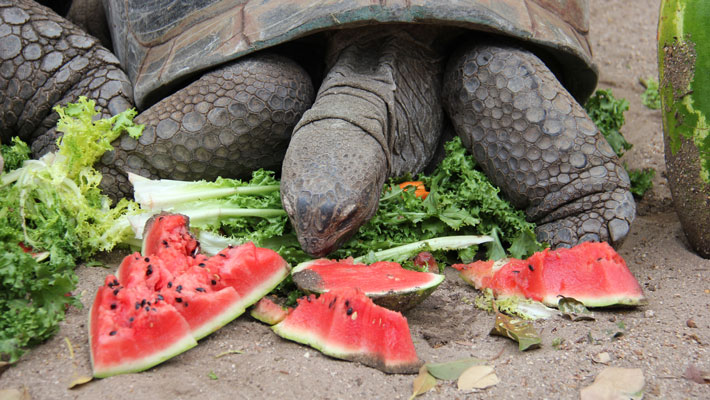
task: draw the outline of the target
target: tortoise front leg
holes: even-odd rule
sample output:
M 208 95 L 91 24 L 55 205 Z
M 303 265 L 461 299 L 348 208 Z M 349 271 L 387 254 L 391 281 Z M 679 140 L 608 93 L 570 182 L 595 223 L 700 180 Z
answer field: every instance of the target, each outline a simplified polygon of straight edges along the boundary
M 582 108 L 561 85 L 549 69 L 534 54 L 516 47 L 495 43 L 463 46 L 451 58 L 445 76 L 445 106 L 458 135 L 492 181 L 502 189 L 516 207 L 525 209 L 528 219 L 538 224 L 537 238 L 554 246 L 571 246 L 583 241 L 607 241 L 618 246 L 628 233 L 636 212 L 628 176 L 612 149 Z
M 75 101 L 83 95 L 95 100 L 102 116 L 111 116 L 131 107 L 133 99 L 132 87 L 115 56 L 99 44 L 97 40 L 49 9 L 29 0 L 0 3 L 0 140 L 7 143 L 12 136 L 19 136 L 23 141 L 31 142 L 34 155 L 40 155 L 54 149 L 58 135 L 54 129 L 58 115 L 51 110 L 56 105 Z
M 276 169 L 280 167 L 293 127 L 313 101 L 314 91 L 309 77 L 303 69 L 290 59 L 272 54 L 259 54 L 254 56 L 243 58 L 205 74 L 189 85 L 157 103 L 137 116 L 135 121 L 146 126 L 138 141 L 125 134 L 114 143 L 115 150 L 104 155 L 101 160 L 104 177 L 101 187 L 115 197 L 130 194 L 132 189 L 126 179 L 127 171 L 147 177 L 186 180 L 214 179 L 218 177 L 247 178 L 251 172 L 259 168 Z

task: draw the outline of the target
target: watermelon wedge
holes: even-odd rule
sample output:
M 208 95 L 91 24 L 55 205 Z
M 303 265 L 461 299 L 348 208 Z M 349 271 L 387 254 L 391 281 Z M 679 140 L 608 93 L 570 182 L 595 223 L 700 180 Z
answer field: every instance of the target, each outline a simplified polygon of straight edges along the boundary
M 282 321 L 292 310 L 292 308 L 288 308 L 280 305 L 268 297 L 263 297 L 251 308 L 250 313 L 251 316 L 259 321 L 269 325 L 274 325 Z
M 616 305 L 630 306 L 644 304 L 645 298 L 641 287 L 628 268 L 622 257 L 606 242 L 585 242 L 571 248 L 562 248 L 554 251 L 549 249 L 534 254 L 526 260 L 510 259 L 495 261 L 479 261 L 469 264 L 456 264 L 452 266 L 459 270 L 462 278 L 468 283 L 479 289 L 491 288 L 495 297 L 501 298 L 517 296 L 539 301 L 548 306 L 556 307 L 560 297 L 571 297 L 581 302 L 588 307 L 602 307 Z
M 91 312 L 89 328 L 92 363 L 95 376 L 102 377 L 147 369 L 196 345 L 196 341 L 208 335 L 244 313 L 246 309 L 276 287 L 290 272 L 288 264 L 273 250 L 257 247 L 252 243 L 226 248 L 211 258 L 198 253 L 197 243 L 189 233 L 187 217 L 174 214 L 161 214 L 150 224 L 145 236 L 151 243 L 144 244 L 143 248 L 155 252 L 144 256 L 137 252 L 124 258 L 115 277 L 111 275 L 99 290 Z
M 311 346 L 332 357 L 353 361 L 377 368 L 386 373 L 416 373 L 422 364 L 417 355 L 414 347 L 406 318 L 399 313 L 376 305 L 361 290 L 349 288 L 338 288 L 318 296 L 312 295 L 299 299 L 297 307 L 282 321 L 271 328 L 281 337 Z
M 164 302 L 153 302 L 145 308 L 148 301 L 154 299 L 154 294 L 147 289 L 122 287 L 114 275 L 108 275 L 104 286 L 99 289 L 90 311 L 89 330 L 90 354 L 94 377 L 103 377 L 145 370 L 189 349 L 197 345 L 189 326 L 183 317 L 170 305 Z
M 403 312 L 412 308 L 420 303 L 434 291 L 444 279 L 444 275 L 428 272 L 420 272 L 404 269 L 399 263 L 393 262 L 381 261 L 368 265 L 361 263 L 355 263 L 351 257 L 343 260 L 318 259 L 300 264 L 292 272 L 293 281 L 300 289 L 310 293 L 324 293 L 335 289 L 352 287 L 360 289 L 366 295 L 372 299 L 374 303 L 392 310 Z

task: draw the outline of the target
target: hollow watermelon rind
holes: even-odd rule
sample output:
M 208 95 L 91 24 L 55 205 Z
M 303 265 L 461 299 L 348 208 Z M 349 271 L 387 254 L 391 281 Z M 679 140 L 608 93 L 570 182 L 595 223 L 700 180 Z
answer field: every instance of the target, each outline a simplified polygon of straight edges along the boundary
M 430 295 L 445 279 L 445 275 L 426 272 L 420 272 L 403 269 L 399 264 L 391 262 L 377 262 L 370 265 L 355 263 L 353 259 L 338 260 L 318 259 L 299 264 L 292 272 L 293 281 L 299 288 L 307 293 L 327 293 L 334 286 L 328 287 L 327 278 L 323 278 L 323 274 L 328 273 L 330 269 L 339 270 L 343 274 L 339 278 L 342 283 L 342 287 L 357 287 L 361 290 L 378 305 L 395 311 L 404 312 L 418 305 Z M 375 284 L 391 279 L 394 274 L 399 274 L 395 278 L 405 279 L 410 278 L 420 280 L 419 284 L 413 284 L 407 288 L 386 289 L 372 289 L 366 286 L 368 282 L 363 282 L 359 287 L 355 279 L 369 278 Z M 420 281 L 426 278 L 428 281 Z
M 280 305 L 267 296 L 262 298 L 255 304 L 253 306 L 250 311 L 250 315 L 257 320 L 261 322 L 272 326 L 280 322 L 290 313 L 291 309 Z

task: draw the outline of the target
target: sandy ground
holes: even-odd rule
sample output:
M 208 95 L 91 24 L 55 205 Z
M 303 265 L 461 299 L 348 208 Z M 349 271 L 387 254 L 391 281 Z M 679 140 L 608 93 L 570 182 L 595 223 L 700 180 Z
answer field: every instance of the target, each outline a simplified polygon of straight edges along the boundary
M 703 260 L 690 251 L 670 202 L 669 192 L 665 183 L 660 114 L 641 105 L 638 79 L 656 75 L 655 44 L 658 0 L 596 0 L 591 2 L 592 39 L 594 54 L 601 71 L 600 88 L 612 88 L 616 96 L 629 99 L 631 106 L 623 133 L 635 146 L 624 158 L 632 168 L 653 167 L 658 171 L 654 189 L 639 204 L 639 215 L 620 252 L 645 290 L 649 304 L 635 309 L 598 311 L 596 321 L 573 322 L 561 318 L 534 323 L 543 334 L 542 348 L 521 353 L 510 339 L 488 336 L 494 318 L 470 305 L 477 292 L 460 281 L 455 271 L 448 267 L 444 284 L 421 305 L 407 314 L 416 348 L 421 358 L 434 363 L 474 356 L 489 359 L 501 383 L 481 391 L 459 392 L 454 382 L 439 381 L 435 389 L 419 398 L 574 399 L 607 366 L 641 368 L 646 381 L 645 399 L 691 399 L 710 398 L 710 387 L 681 378 L 690 363 L 703 370 L 710 370 L 708 347 L 710 340 L 710 260 Z M 238 399 L 270 398 L 319 399 L 407 399 L 411 393 L 414 375 L 388 375 L 358 364 L 331 359 L 310 348 L 280 339 L 266 326 L 245 315 L 200 342 L 199 346 L 146 372 L 100 379 L 72 390 L 66 388 L 75 377 L 90 374 L 86 324 L 88 307 L 107 270 L 80 266 L 78 270 L 84 309 L 71 309 L 57 336 L 27 354 L 19 363 L 0 376 L 0 388 L 27 387 L 32 399 Z M 611 356 L 607 365 L 592 361 L 604 351 Z M 243 352 L 218 358 L 214 357 L 231 349 Z M 115 264 L 123 254 L 115 253 L 106 257 Z M 625 327 L 621 336 L 612 337 L 621 324 Z M 72 358 L 66 341 L 73 345 Z

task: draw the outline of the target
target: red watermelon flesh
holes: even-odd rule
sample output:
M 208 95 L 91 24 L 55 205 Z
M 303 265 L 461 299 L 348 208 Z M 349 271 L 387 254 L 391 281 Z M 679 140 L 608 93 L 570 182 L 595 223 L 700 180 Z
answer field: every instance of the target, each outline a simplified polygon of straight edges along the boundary
M 141 253 L 145 256 L 149 256 L 163 252 L 168 251 L 172 253 L 171 258 L 175 259 L 175 263 L 166 266 L 172 273 L 180 273 L 180 270 L 176 270 L 190 263 L 190 258 L 193 258 L 199 251 L 199 243 L 189 231 L 189 218 L 182 214 L 177 214 L 164 212 L 152 216 L 146 223 L 143 236 L 143 243 Z
M 460 271 L 463 279 L 478 289 L 491 288 L 495 297 L 519 296 L 542 302 L 549 306 L 557 306 L 560 297 L 571 297 L 590 307 L 601 307 L 615 305 L 639 305 L 645 302 L 643 291 L 621 256 L 607 242 L 585 242 L 568 249 L 546 250 L 534 254 L 526 260 L 511 259 L 496 261 L 480 261 L 469 264 L 457 264 L 452 266 Z
M 166 357 L 160 346 L 147 345 L 157 340 L 171 350 L 170 357 L 192 346 L 185 346 L 207 335 L 239 316 L 249 307 L 274 288 L 289 274 L 288 264 L 273 250 L 257 247 L 250 243 L 226 249 L 216 256 L 208 258 L 201 254 L 187 254 L 179 249 L 190 249 L 194 240 L 190 235 L 180 235 L 173 241 L 167 241 L 166 236 L 149 231 L 145 237 L 168 242 L 169 246 L 143 246 L 155 249 L 156 253 L 145 256 L 135 253 L 125 257 L 119 268 L 118 278 L 112 276 L 99 291 L 95 303 L 100 302 L 107 290 L 113 293 L 115 287 L 131 293 L 139 293 L 142 297 L 125 309 L 123 317 L 136 319 L 144 310 L 166 310 L 174 318 L 179 317 L 180 323 L 176 327 L 180 333 L 176 336 L 166 335 L 147 339 L 142 336 L 148 333 L 144 330 L 124 330 L 122 335 L 132 340 L 105 348 L 103 337 L 111 333 L 97 330 L 101 324 L 93 322 L 105 319 L 106 307 L 96 307 L 96 311 L 91 313 L 90 336 L 102 339 L 90 342 L 92 354 L 104 354 L 94 358 L 94 370 L 103 377 L 118 373 L 139 371 L 162 362 Z M 126 360 L 127 366 L 106 364 L 105 360 L 117 358 L 116 354 L 127 351 L 123 348 L 130 345 L 141 350 L 141 357 L 136 361 Z M 162 221 L 181 221 L 171 215 L 164 215 Z M 159 229 L 166 226 L 155 222 L 152 229 Z M 174 223 L 168 229 L 179 231 Z M 181 240 L 188 241 L 188 245 L 177 243 Z M 187 331 L 181 329 L 182 324 L 187 326 Z
M 99 289 L 90 312 L 89 331 L 89 338 L 91 350 L 91 360 L 96 378 L 145 370 L 162 362 L 196 345 L 196 341 L 190 333 L 190 328 L 182 316 L 169 304 L 155 300 L 153 292 L 143 288 L 123 288 L 114 275 L 109 275 L 104 286 Z M 146 349 L 150 349 L 150 357 L 146 357 Z
M 271 328 L 278 334 L 287 339 L 309 345 L 332 357 L 359 362 L 376 368 L 388 373 L 416 373 L 422 364 L 417 355 L 414 347 L 406 318 L 399 313 L 376 305 L 358 289 L 343 288 L 332 290 L 319 296 L 311 295 L 298 300 L 298 306 L 282 321 Z
M 360 289 L 377 304 L 396 311 L 405 311 L 415 306 L 425 299 L 444 279 L 444 275 L 428 272 L 421 272 L 404 269 L 399 263 L 384 261 L 376 262 L 370 265 L 354 262 L 352 258 L 340 260 L 320 259 L 301 264 L 293 270 L 293 279 L 298 287 L 310 293 L 322 293 L 336 289 L 354 287 Z

